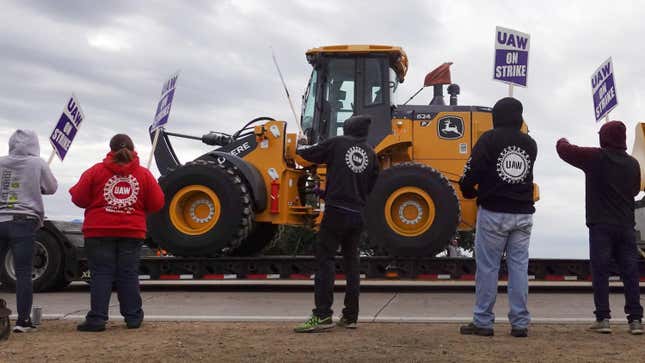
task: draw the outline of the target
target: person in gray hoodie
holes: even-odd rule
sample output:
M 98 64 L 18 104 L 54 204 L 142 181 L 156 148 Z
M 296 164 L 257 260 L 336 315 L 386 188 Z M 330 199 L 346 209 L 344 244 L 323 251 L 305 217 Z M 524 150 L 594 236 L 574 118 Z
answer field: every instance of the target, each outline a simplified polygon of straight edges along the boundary
M 13 332 L 27 332 L 36 328 L 31 324 L 30 313 L 33 298 L 32 275 L 32 262 L 36 232 L 42 225 L 44 214 L 42 194 L 54 194 L 57 189 L 57 182 L 48 165 L 40 156 L 40 149 L 37 135 L 34 131 L 17 129 L 9 140 L 9 156 L 0 157 L 0 256 L 5 256 L 5 249 L 10 248 L 13 256 L 16 279 L 16 294 L 18 318 Z

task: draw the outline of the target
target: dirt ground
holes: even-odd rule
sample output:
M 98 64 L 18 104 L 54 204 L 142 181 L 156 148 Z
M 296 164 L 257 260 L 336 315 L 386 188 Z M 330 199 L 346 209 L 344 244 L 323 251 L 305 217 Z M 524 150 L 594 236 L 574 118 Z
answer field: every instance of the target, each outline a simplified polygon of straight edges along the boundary
M 291 330 L 295 324 L 276 323 L 147 322 L 138 330 L 127 330 L 122 323 L 110 323 L 105 333 L 80 333 L 75 330 L 76 321 L 46 321 L 36 333 L 12 334 L 9 341 L 0 342 L 0 362 L 58 361 L 65 362 L 122 362 L 192 362 L 196 361 L 225 362 L 277 361 L 282 362 L 320 361 L 373 362 L 391 361 L 484 362 L 645 362 L 645 336 L 630 336 L 624 324 L 614 323 L 614 332 L 611 336 L 588 332 L 585 325 L 535 325 L 531 327 L 529 338 L 513 338 L 508 335 L 509 325 L 498 324 L 495 337 L 460 336 L 457 324 L 362 324 L 355 331 L 336 329 L 329 332 L 313 334 L 294 334 Z

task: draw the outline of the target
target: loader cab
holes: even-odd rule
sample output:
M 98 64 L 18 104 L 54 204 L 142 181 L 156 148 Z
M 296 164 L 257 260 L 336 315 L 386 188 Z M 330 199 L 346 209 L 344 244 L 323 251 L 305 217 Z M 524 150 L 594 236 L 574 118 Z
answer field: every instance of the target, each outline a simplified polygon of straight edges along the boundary
M 367 142 L 374 146 L 391 132 L 391 123 L 392 107 L 398 85 L 403 79 L 400 65 L 397 71 L 396 64 L 405 60 L 405 70 L 407 70 L 407 59 L 401 49 L 397 47 L 369 46 L 333 46 L 313 49 L 307 52 L 307 58 L 313 67 L 310 79 L 303 98 L 301 124 L 310 144 L 316 144 L 329 138 L 343 134 L 343 125 L 345 120 L 355 114 L 368 114 L 373 118 Z

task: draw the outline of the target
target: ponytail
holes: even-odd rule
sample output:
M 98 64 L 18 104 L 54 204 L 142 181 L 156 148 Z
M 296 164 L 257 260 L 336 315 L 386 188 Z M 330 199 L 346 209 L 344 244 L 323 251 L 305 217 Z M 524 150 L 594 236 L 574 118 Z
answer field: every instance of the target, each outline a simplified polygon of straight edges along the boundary
M 122 148 L 113 155 L 113 161 L 120 164 L 126 164 L 132 161 L 133 160 L 133 156 L 131 151 L 130 150 L 126 148 Z

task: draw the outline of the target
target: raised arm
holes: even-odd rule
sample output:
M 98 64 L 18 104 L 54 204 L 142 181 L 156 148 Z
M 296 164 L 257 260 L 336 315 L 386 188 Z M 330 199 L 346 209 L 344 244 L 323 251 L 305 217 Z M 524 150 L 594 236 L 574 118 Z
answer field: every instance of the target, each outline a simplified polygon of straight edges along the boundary
M 328 139 L 316 145 L 308 147 L 304 147 L 297 149 L 296 153 L 306 160 L 313 163 L 318 164 L 326 164 L 327 162 L 328 156 L 333 144 L 333 139 Z
M 49 195 L 53 194 L 57 191 L 58 185 L 57 179 L 54 176 L 48 164 L 44 160 L 40 160 L 42 161 L 41 171 L 40 186 L 42 195 L 43 194 Z
M 569 143 L 569 142 L 566 138 L 562 138 L 557 141 L 556 148 L 558 154 L 561 159 L 573 166 L 584 170 L 588 169 L 591 165 L 594 158 L 599 154 L 600 150 L 599 148 L 585 147 L 580 147 Z

